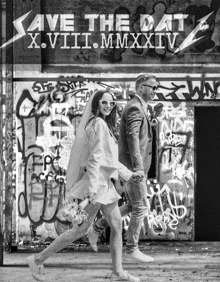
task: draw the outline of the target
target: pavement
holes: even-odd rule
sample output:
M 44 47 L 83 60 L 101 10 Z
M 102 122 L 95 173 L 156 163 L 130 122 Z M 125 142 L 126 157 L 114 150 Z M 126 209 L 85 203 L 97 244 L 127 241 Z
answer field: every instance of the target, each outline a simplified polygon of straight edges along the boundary
M 190 282 L 194 281 L 201 282 L 209 281 L 210 282 L 220 281 L 220 242 L 202 242 L 162 241 L 148 242 L 140 242 L 140 250 L 154 258 L 154 262 L 148 263 L 140 263 L 123 261 L 124 269 L 136 276 L 140 277 L 142 282 L 162 282 L 173 281 L 178 282 L 183 281 Z M 57 281 L 62 282 L 108 282 L 111 280 L 107 277 L 111 269 L 111 260 L 109 252 L 109 245 L 100 244 L 98 253 L 94 253 L 88 244 L 74 244 L 49 258 L 45 263 L 46 281 L 51 282 Z M 32 253 L 41 250 L 32 248 L 19 248 L 16 252 L 10 253 L 4 253 L 4 264 L 0 269 L 0 282 L 28 282 L 35 281 L 32 277 L 26 262 L 27 257 Z

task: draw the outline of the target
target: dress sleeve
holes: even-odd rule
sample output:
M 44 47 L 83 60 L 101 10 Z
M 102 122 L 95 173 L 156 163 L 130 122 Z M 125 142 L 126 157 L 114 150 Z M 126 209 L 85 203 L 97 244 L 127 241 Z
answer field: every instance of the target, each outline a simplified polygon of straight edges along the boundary
M 99 183 L 99 179 L 100 165 L 102 157 L 102 154 L 104 154 L 104 143 L 103 143 L 106 130 L 105 125 L 102 120 L 98 119 L 94 120 L 96 121 L 91 121 L 91 122 L 86 129 L 89 143 L 89 150 L 90 152 L 86 168 L 88 177 L 89 179 L 89 188 L 88 186 L 89 191 L 93 193 L 97 193 Z
M 124 180 L 128 181 L 131 177 L 133 173 L 133 172 L 128 169 L 127 167 L 122 164 L 123 163 L 118 162 L 118 172 L 119 176 L 123 178 Z
M 125 118 L 126 120 L 126 134 L 127 142 L 134 171 L 143 170 L 144 170 L 143 162 L 141 157 L 139 139 L 140 129 L 142 122 L 143 118 L 143 114 L 142 113 L 138 107 L 133 106 L 129 109 Z

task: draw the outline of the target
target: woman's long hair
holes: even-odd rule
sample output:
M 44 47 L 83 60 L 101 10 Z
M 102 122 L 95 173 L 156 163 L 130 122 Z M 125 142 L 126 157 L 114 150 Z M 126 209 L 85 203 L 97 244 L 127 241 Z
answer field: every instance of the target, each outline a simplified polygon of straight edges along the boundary
M 113 100 L 114 100 L 114 96 L 109 92 L 105 90 L 98 90 L 95 94 L 93 98 L 92 105 L 92 113 L 95 119 L 98 117 L 101 117 L 103 120 L 104 118 L 100 111 L 99 110 L 99 102 L 102 98 L 105 93 L 110 93 L 108 94 L 112 95 Z M 116 135 L 116 107 L 117 106 L 113 107 L 109 115 L 105 117 L 105 120 L 109 128 L 114 135 L 115 137 Z

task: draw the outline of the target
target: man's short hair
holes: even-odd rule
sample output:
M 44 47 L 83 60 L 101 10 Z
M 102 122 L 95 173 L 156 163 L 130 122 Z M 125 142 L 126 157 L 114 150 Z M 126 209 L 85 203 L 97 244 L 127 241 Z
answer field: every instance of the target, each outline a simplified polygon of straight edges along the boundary
M 144 81 L 148 81 L 149 79 L 153 79 L 157 80 L 156 76 L 152 75 L 145 74 L 141 74 L 136 78 L 135 85 L 135 90 L 136 88 L 136 91 L 140 84 L 141 85 Z

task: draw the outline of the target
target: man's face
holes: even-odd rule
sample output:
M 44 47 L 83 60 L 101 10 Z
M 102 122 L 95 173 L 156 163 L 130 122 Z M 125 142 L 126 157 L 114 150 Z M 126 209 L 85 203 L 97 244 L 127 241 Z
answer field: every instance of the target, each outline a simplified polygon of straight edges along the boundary
M 153 100 L 154 100 L 155 96 L 155 92 L 157 89 L 158 84 L 156 80 L 157 79 L 151 78 L 147 80 L 146 80 L 142 83 L 141 83 L 139 87 L 140 87 L 141 95 L 142 93 L 142 98 L 147 102 Z

